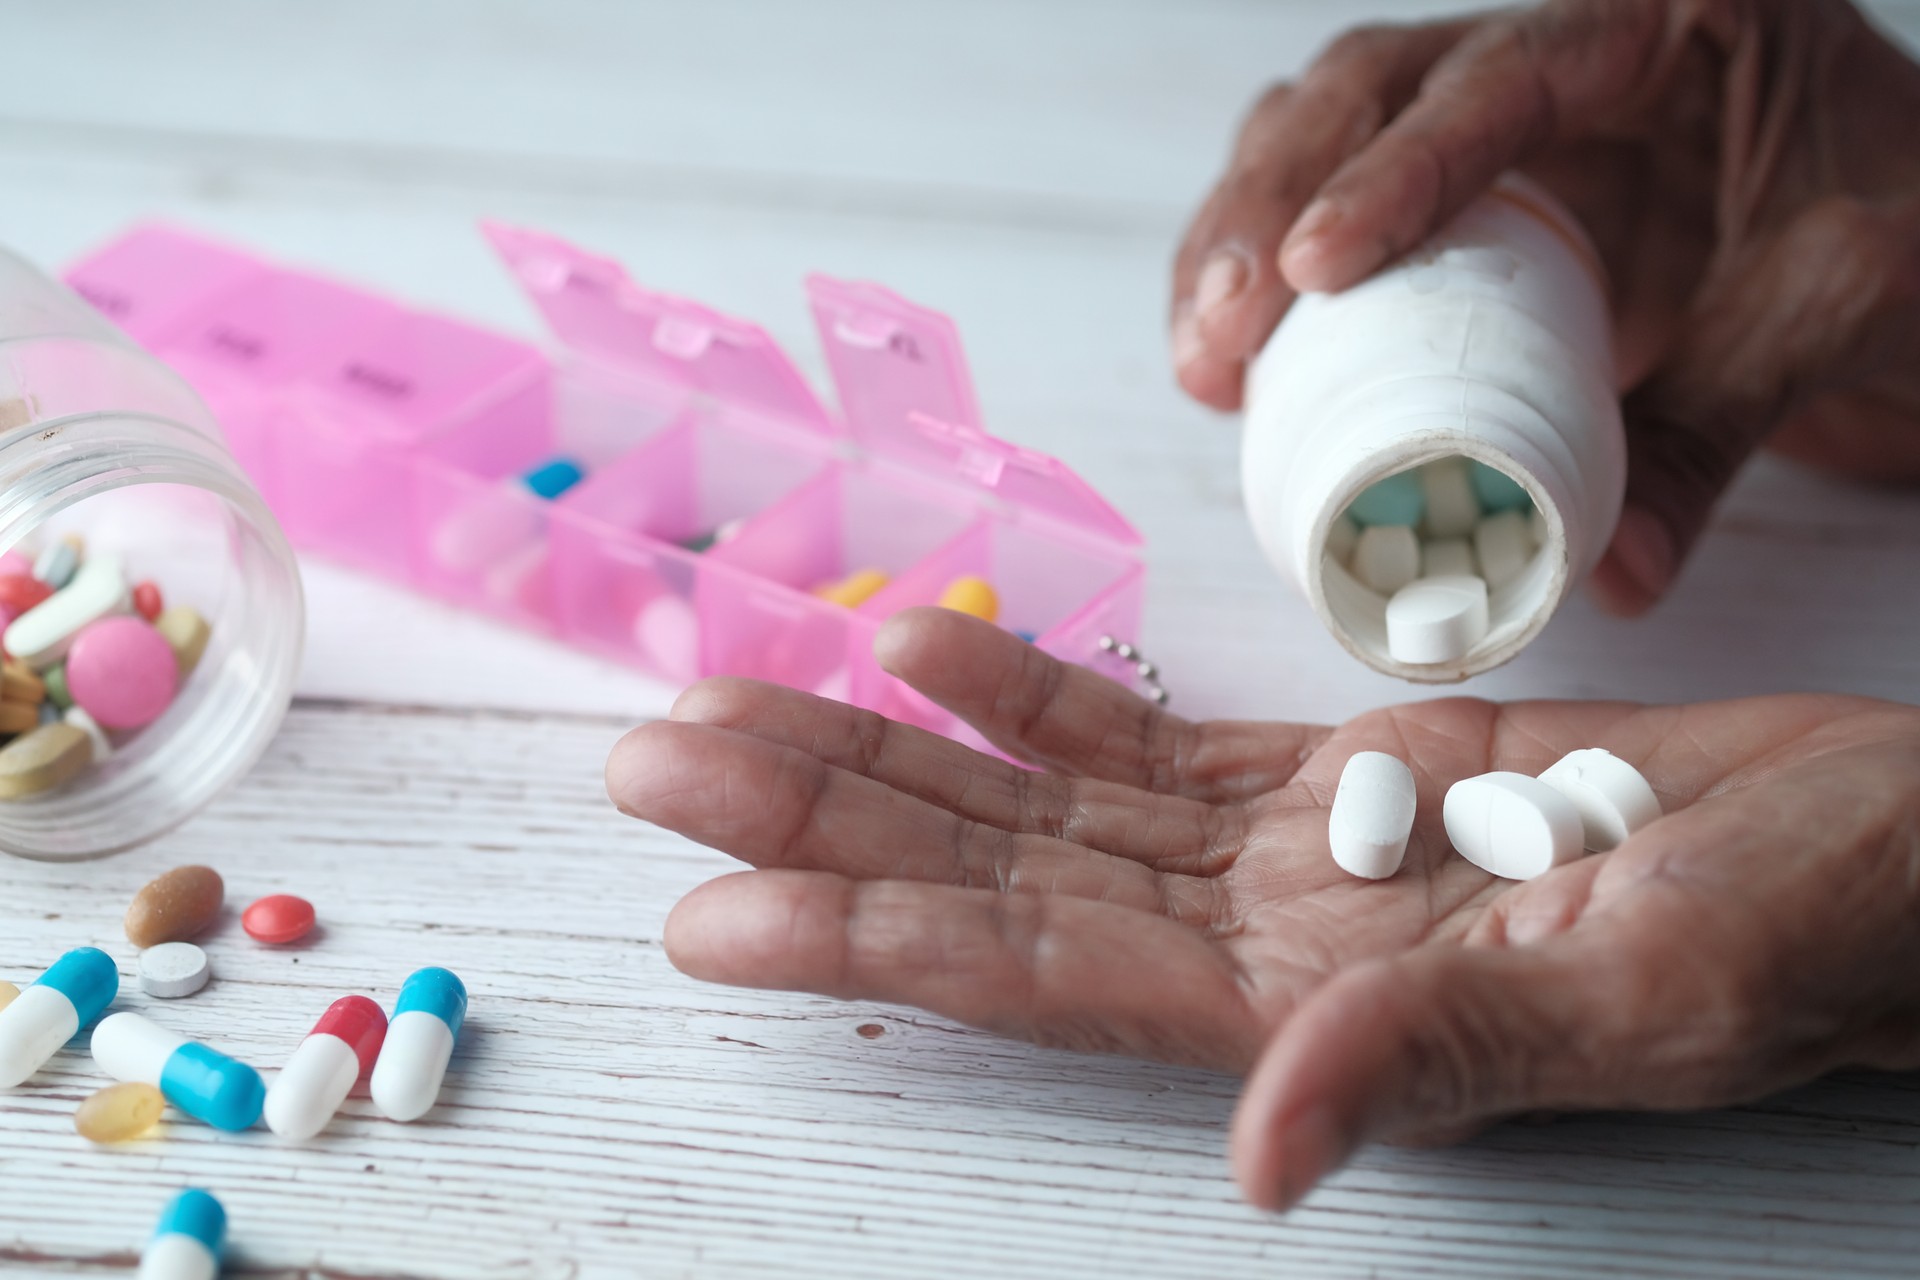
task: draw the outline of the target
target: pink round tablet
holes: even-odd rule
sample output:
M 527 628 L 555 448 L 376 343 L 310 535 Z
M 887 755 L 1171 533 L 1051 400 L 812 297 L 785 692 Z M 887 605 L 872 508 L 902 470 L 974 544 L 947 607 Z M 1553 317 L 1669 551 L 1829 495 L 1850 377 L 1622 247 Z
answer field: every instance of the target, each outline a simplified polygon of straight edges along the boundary
M 141 617 L 118 614 L 95 622 L 82 629 L 71 643 L 66 663 L 67 686 L 74 702 L 103 727 L 114 729 L 135 729 L 150 723 L 168 707 L 177 690 L 178 670 L 174 654 L 163 636 Z

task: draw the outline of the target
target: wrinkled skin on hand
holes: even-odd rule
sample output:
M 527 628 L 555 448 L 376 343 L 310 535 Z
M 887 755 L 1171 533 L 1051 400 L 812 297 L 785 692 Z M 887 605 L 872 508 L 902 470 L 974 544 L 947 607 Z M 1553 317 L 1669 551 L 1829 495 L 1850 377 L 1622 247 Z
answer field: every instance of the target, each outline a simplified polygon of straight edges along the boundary
M 1424 26 L 1360 28 L 1334 42 L 1298 81 L 1269 90 L 1248 116 L 1222 178 L 1192 222 L 1174 265 L 1172 321 L 1173 358 L 1183 387 L 1217 409 L 1238 408 L 1243 370 L 1299 291 L 1339 291 L 1421 242 L 1508 168 L 1521 168 L 1563 197 L 1591 231 L 1611 276 L 1630 460 L 1626 513 L 1591 585 L 1600 604 L 1618 613 L 1640 613 L 1664 595 L 1739 465 L 1763 442 L 1811 464 L 1872 481 L 1920 482 L 1920 135 L 1920 69 L 1840 0 L 1560 0 L 1533 8 Z
M 1363 1141 L 1454 1137 L 1499 1116 L 1542 1109 L 1699 1107 L 1754 1098 L 1845 1064 L 1920 1067 L 1920 709 L 1856 698 L 1793 696 L 1653 709 L 1618 703 L 1434 701 L 1374 711 L 1341 726 L 1183 721 L 990 625 L 948 611 L 915 608 L 890 620 L 876 645 L 883 664 L 1038 773 L 873 714 L 780 687 L 723 678 L 692 687 L 667 721 L 636 728 L 612 752 L 607 787 L 618 805 L 756 867 L 703 885 L 673 909 L 665 943 L 677 967 L 710 981 L 903 1003 L 1036 1043 L 1252 1072 L 1234 1127 L 1234 1161 L 1246 1194 L 1261 1205 L 1289 1206 Z M 1610 853 L 1581 859 L 1527 883 L 1500 882 L 1452 853 L 1439 818 L 1451 782 L 1498 768 L 1535 775 L 1570 749 L 1601 745 L 1643 769 L 1667 814 Z M 1363 748 L 1391 752 L 1413 767 L 1420 805 L 1404 868 L 1385 882 L 1355 880 L 1330 860 L 1328 807 L 1345 759 Z

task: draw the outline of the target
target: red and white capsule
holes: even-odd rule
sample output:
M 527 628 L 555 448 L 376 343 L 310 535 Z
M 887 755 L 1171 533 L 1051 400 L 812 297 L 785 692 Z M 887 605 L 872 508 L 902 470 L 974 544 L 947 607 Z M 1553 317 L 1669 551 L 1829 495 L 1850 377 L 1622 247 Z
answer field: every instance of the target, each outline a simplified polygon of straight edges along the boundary
M 361 1075 L 372 1070 L 388 1029 L 385 1014 L 374 1001 L 358 995 L 344 997 L 329 1006 L 268 1089 L 263 1115 L 270 1130 L 283 1137 L 301 1141 L 317 1134 L 331 1120 Z

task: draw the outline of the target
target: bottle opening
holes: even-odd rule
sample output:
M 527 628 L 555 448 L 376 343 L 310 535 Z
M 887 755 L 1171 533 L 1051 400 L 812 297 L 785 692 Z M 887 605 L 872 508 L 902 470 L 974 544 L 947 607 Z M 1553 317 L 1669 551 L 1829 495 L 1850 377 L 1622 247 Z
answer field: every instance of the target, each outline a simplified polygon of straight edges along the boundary
M 1501 663 L 1536 632 L 1556 603 L 1566 580 L 1566 548 L 1561 524 L 1543 490 L 1521 472 L 1455 452 L 1430 458 L 1387 474 L 1366 477 L 1333 510 L 1320 536 L 1318 598 L 1341 641 L 1377 668 L 1412 680 L 1454 681 Z

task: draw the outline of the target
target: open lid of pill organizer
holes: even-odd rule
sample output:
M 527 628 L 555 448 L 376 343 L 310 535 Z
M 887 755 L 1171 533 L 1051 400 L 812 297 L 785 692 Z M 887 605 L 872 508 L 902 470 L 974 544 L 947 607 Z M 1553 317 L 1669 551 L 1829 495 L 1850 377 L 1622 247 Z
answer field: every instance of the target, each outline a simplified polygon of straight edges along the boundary
M 1130 523 L 1077 474 L 1057 460 L 985 433 L 957 332 L 951 320 L 875 285 L 812 277 L 807 288 L 843 413 L 831 416 L 786 355 L 763 329 L 688 300 L 647 290 L 634 283 L 620 265 L 539 232 L 486 224 L 484 231 L 559 339 L 570 347 L 661 382 L 706 393 L 720 402 L 752 407 L 830 437 L 850 437 L 872 455 L 984 491 L 1002 503 L 1013 519 L 1027 513 L 1072 527 L 1104 543 L 1138 546 L 1142 539 Z

